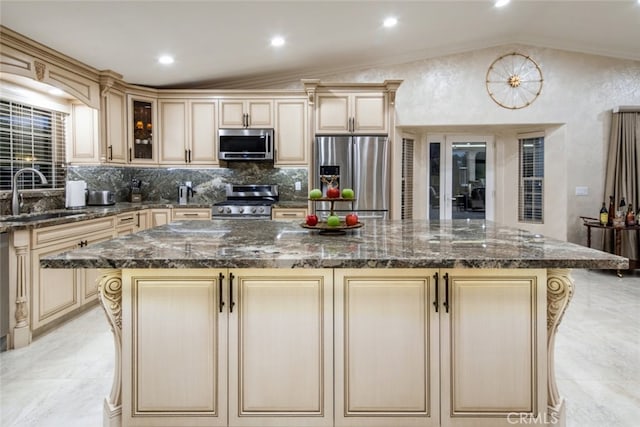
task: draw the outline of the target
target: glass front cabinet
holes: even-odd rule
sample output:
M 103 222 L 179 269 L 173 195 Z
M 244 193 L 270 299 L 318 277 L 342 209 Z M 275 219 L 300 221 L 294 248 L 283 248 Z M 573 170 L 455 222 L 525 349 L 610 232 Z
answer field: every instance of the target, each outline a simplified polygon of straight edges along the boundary
M 147 98 L 130 95 L 128 104 L 130 120 L 128 162 L 140 164 L 157 164 L 157 140 L 156 136 L 157 114 L 156 100 L 152 98 Z

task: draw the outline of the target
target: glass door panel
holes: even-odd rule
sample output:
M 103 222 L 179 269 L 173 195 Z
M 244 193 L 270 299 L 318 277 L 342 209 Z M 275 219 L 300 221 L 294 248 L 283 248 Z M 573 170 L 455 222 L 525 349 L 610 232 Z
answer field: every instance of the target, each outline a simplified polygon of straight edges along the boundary
M 429 136 L 427 140 L 429 144 L 429 185 L 427 198 L 429 219 L 481 219 L 494 220 L 494 176 L 493 153 L 493 138 L 486 136 Z

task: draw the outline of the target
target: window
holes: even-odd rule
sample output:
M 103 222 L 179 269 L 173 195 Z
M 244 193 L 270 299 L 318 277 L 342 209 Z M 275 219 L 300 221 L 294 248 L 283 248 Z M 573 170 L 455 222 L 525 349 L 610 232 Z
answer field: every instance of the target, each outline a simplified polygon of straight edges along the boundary
M 12 176 L 21 168 L 29 167 L 40 171 L 48 179 L 48 184 L 42 185 L 40 179 L 32 173 L 25 173 L 20 176 L 18 182 L 18 188 L 26 189 L 47 188 L 63 188 L 65 177 L 65 126 L 66 114 L 47 110 L 6 100 L 0 100 L 0 190 L 12 190 Z
M 519 222 L 544 224 L 544 137 L 538 137 L 519 139 Z
M 402 178 L 401 195 L 401 219 L 413 219 L 413 172 L 414 150 L 414 139 L 402 139 L 402 167 L 401 174 Z

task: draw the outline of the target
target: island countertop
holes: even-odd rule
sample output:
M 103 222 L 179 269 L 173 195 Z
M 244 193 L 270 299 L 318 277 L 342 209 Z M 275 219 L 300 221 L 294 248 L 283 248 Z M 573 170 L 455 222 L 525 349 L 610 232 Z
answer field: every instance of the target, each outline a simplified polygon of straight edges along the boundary
M 414 220 L 391 221 L 373 220 L 365 222 L 362 228 L 347 231 L 345 235 L 319 235 L 317 231 L 302 228 L 298 222 L 289 221 L 239 220 L 214 220 L 210 221 L 181 221 L 143 231 L 61 254 L 41 258 L 41 266 L 52 268 L 113 268 L 118 269 L 141 268 L 567 268 L 628 269 L 628 259 L 600 251 L 489 222 L 473 220 L 434 221 Z

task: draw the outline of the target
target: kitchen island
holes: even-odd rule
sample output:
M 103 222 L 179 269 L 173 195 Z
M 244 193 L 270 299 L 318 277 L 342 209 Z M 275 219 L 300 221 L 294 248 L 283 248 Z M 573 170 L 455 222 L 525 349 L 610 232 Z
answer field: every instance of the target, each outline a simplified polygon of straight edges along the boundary
M 553 350 L 556 330 L 573 293 L 570 268 L 623 269 L 629 265 L 624 258 L 488 222 L 478 221 L 371 221 L 343 236 L 323 236 L 303 228 L 295 221 L 181 221 L 40 260 L 44 268 L 105 268 L 101 284 L 101 301 L 114 333 L 117 363 L 112 392 L 105 400 L 105 426 L 458 426 L 507 426 L 519 422 L 560 425 L 565 423 L 564 402 L 555 385 Z

